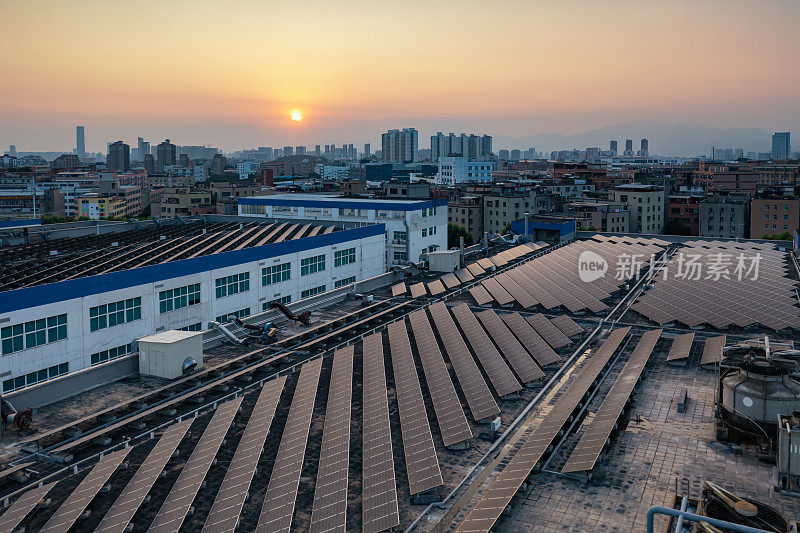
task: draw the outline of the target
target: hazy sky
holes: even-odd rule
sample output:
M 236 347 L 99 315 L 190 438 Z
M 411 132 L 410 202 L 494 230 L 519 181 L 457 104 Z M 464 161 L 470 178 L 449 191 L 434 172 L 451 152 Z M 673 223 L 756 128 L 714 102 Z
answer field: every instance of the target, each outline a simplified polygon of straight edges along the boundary
M 383 1 L 139 0 L 131 2 L 112 0 L 0 0 L 0 151 L 13 142 L 19 150 L 69 149 L 74 146 L 74 124 L 86 124 L 88 150 L 105 151 L 106 142 L 120 138 L 133 144 L 139 135 L 156 142 L 168 137 L 178 144 L 213 144 L 227 150 L 244 147 L 339 141 L 379 143 L 378 133 L 389 128 L 418 127 L 423 148 L 436 129 L 520 136 L 547 133 L 578 133 L 611 124 L 690 121 L 713 127 L 739 126 L 781 130 L 800 129 L 800 31 L 800 2 L 792 0 L 644 1 L 561 0 L 547 1 L 424 0 Z M 288 120 L 292 109 L 302 109 L 306 118 L 299 124 Z

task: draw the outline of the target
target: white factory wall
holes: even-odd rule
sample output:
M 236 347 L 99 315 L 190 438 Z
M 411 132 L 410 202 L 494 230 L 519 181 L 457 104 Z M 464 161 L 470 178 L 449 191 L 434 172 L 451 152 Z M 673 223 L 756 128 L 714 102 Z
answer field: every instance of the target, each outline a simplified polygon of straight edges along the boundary
M 1 328 L 67 313 L 67 339 L 2 355 L 0 359 L 0 382 L 69 362 L 69 373 L 91 366 L 91 354 L 126 345 L 139 337 L 170 329 L 177 329 L 200 323 L 203 330 L 217 317 L 248 308 L 251 314 L 261 313 L 263 304 L 290 295 L 292 303 L 300 300 L 302 291 L 325 285 L 325 291 L 335 289 L 335 281 L 355 277 L 357 281 L 385 273 L 385 240 L 381 234 L 345 242 L 179 277 L 18 310 L 3 314 Z M 141 318 L 95 331 L 90 331 L 90 308 L 137 297 L 141 298 Z M 198 283 L 201 285 L 200 303 L 161 314 L 159 306 L 159 292 Z M 249 272 L 249 290 L 220 298 L 215 297 L 215 280 L 220 277 Z M 290 279 L 276 284 L 262 285 L 262 268 L 287 262 L 291 264 Z M 301 276 L 301 263 L 302 259 L 325 254 L 325 271 Z M 356 262 L 337 267 L 334 262 L 334 251 L 356 247 Z

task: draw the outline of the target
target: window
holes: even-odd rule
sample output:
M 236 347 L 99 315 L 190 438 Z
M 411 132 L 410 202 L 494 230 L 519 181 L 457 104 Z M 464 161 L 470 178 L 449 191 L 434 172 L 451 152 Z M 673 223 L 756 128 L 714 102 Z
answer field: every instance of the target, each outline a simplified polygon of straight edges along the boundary
M 423 228 L 422 231 L 422 237 L 427 237 L 428 231 L 428 229 L 427 228 Z
M 246 273 L 235 274 L 220 278 L 215 280 L 215 286 L 216 298 L 221 298 L 241 292 L 249 291 L 249 272 L 244 272 Z
M 118 325 L 136 320 L 141 319 L 141 298 L 137 297 L 90 308 L 90 330 L 95 331 Z
M 291 303 L 291 295 L 287 295 L 285 296 L 276 298 L 262 304 L 262 311 L 270 310 L 269 309 L 270 304 L 275 303 L 287 304 Z
M 127 354 L 132 353 L 132 344 L 125 344 L 127 345 L 120 346 L 99 352 L 91 355 L 91 365 L 96 365 L 122 356 Z
M 301 260 L 301 276 L 303 276 L 325 270 L 325 255 L 319 255 L 317 256 L 310 257 Z
M 279 283 L 290 279 L 291 273 L 291 263 L 284 263 L 276 265 L 270 266 L 262 269 L 262 286 Z
M 407 233 L 403 231 L 394 231 L 393 238 L 394 240 L 401 241 L 406 241 L 407 239 Z
M 202 331 L 202 323 L 198 322 L 198 323 L 193 324 L 179 328 L 178 329 L 182 331 Z
M 3 381 L 3 392 L 6 393 L 58 377 L 69 372 L 69 363 L 65 363 L 57 365 L 38 371 L 27 374 L 27 375 L 9 379 Z
M 240 310 L 231 312 L 225 315 L 218 316 L 215 320 L 220 323 L 225 323 L 232 317 L 241 319 L 245 317 L 250 315 L 250 308 L 246 308 Z
M 335 288 L 339 288 L 353 283 L 357 280 L 355 276 L 351 276 L 340 280 L 335 281 L 335 285 L 334 283 Z
M 303 299 L 322 293 L 326 291 L 326 285 L 320 285 L 322 286 L 315 287 L 301 292 L 301 299 Z
M 0 331 L 2 339 L 2 353 L 7 354 L 62 340 L 67 338 L 67 314 L 62 314 L 15 325 L 4 327 Z
M 408 257 L 407 256 L 407 252 L 401 252 L 395 251 L 393 254 L 393 259 L 396 261 L 407 261 Z
M 338 250 L 334 252 L 334 266 L 338 267 L 357 262 L 356 261 L 356 248 L 355 247 L 342 250 Z
M 159 305 L 160 313 L 164 313 L 200 303 L 200 283 L 167 290 L 159 292 Z

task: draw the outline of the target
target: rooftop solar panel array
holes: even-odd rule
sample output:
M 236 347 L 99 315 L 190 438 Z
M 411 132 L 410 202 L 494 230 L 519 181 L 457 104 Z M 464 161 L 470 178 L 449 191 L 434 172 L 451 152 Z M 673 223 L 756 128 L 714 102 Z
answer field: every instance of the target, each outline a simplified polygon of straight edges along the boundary
M 440 278 L 448 290 L 458 286 L 462 283 L 454 273 L 446 273 Z
M 708 324 L 716 328 L 731 326 L 745 327 L 757 324 L 775 330 L 800 327 L 800 309 L 796 304 L 796 282 L 788 277 L 787 253 L 777 250 L 774 246 L 757 243 L 688 242 L 674 253 L 666 266 L 667 274 L 666 279 L 658 275 L 652 289 L 643 294 L 632 306 L 634 310 L 661 325 L 676 321 L 691 327 Z
M 534 307 L 538 304 L 538 301 L 512 278 L 506 273 L 501 273 L 493 278 L 495 280 L 511 295 L 522 308 L 526 309 Z
M 560 361 L 559 357 L 552 348 L 533 328 L 529 323 L 525 321 L 519 313 L 512 313 L 501 316 L 508 327 L 526 348 L 540 366 L 546 366 Z
M 377 533 L 398 526 L 400 521 L 396 488 L 391 432 L 381 333 L 376 333 L 363 338 L 363 418 L 362 437 L 363 441 L 362 458 L 362 528 L 365 533 Z
M 495 278 L 488 278 L 482 281 L 483 286 L 497 303 L 502 306 L 510 304 L 516 300 L 505 290 Z
M 539 461 L 561 429 L 569 416 L 583 397 L 599 373 L 608 362 L 630 329 L 630 327 L 614 330 L 580 370 L 550 411 L 524 442 L 519 450 L 487 489 L 462 523 L 458 527 L 457 531 L 464 533 L 468 532 L 483 533 L 490 531 L 517 491 Z
M 445 288 L 441 280 L 435 280 L 427 284 L 427 288 L 429 293 L 433 296 L 437 295 L 445 291 Z
M 674 338 L 668 355 L 666 361 L 673 361 L 685 359 L 689 357 L 689 356 L 695 333 L 688 333 L 679 335 Z
M 488 258 L 482 258 L 478 260 L 477 259 L 477 263 L 482 269 L 487 270 L 491 269 L 495 267 L 495 264 Z
M 493 301 L 492 297 L 484 287 L 479 285 L 470 288 L 469 291 L 478 306 L 482 306 L 487 304 Z
M 429 307 L 432 318 L 465 397 L 474 421 L 484 420 L 501 413 L 480 371 L 444 303 L 438 302 Z
M 512 368 L 523 383 L 529 383 L 544 377 L 543 373 L 520 342 L 515 337 L 493 310 L 489 309 L 478 313 L 477 317 Z
M 174 452 L 195 419 L 190 419 L 170 426 L 164 433 L 117 498 L 112 506 L 106 513 L 95 531 L 106 533 L 125 532 L 137 510 L 148 494 Z
M 419 282 L 410 286 L 410 293 L 412 298 L 417 298 L 426 295 L 425 285 L 423 282 Z
M 22 494 L 0 517 L 0 531 L 7 532 L 14 531 L 17 527 L 44 497 L 57 482 L 52 482 L 30 490 Z
M 213 533 L 231 532 L 235 531 L 257 466 L 286 380 L 286 375 L 268 382 L 263 386 L 224 478 L 204 524 L 203 531 Z
M 410 493 L 416 495 L 442 485 L 443 481 L 427 416 L 426 410 L 405 324 L 402 320 L 388 325 L 387 330 L 389 339 L 404 453 Z
M 393 297 L 399 296 L 404 294 L 407 292 L 407 288 L 404 282 L 399 282 L 401 283 L 396 284 L 391 287 L 391 292 Z
M 242 396 L 235 399 L 225 402 L 215 411 L 213 416 L 176 481 L 158 512 L 149 530 L 154 532 L 163 531 L 177 531 L 183 522 L 191 506 L 233 420 L 242 402 Z
M 124 448 L 104 456 L 92 469 L 89 473 L 71 493 L 43 527 L 41 531 L 52 533 L 67 533 L 69 530 L 120 465 L 132 448 Z
M 726 335 L 719 336 L 706 339 L 701 359 L 701 365 L 714 364 L 722 361 L 723 357 L 723 349 L 726 343 Z
M 662 332 L 660 329 L 645 332 L 642 336 L 598 410 L 562 469 L 562 473 L 572 473 L 592 470 L 616 424 L 642 373 Z
M 334 532 L 344 532 L 346 528 L 346 520 L 349 462 L 352 387 L 353 383 L 353 364 L 354 350 L 353 346 L 347 346 L 334 352 L 319 463 L 318 466 L 310 529 L 312 533 Z
M 559 315 L 549 320 L 567 336 L 570 337 L 581 334 L 585 331 L 581 326 L 576 323 L 567 315 Z
M 454 274 L 458 279 L 462 283 L 466 283 L 475 279 L 472 273 L 468 269 L 464 268 L 454 272 Z
M 499 396 L 504 396 L 519 391 L 522 387 L 486 334 L 475 316 L 466 304 L 461 304 L 451 309 L 453 314 L 492 384 Z
M 475 276 L 479 276 L 485 274 L 486 272 L 482 266 L 476 262 L 475 263 L 467 264 L 466 269 L 471 275 Z
M 445 446 L 449 446 L 466 441 L 472 437 L 472 433 L 439 348 L 425 310 L 421 309 L 410 314 L 409 321 L 430 394 L 442 438 Z
M 554 350 L 570 344 L 571 340 L 554 325 L 541 313 L 525 317 L 526 320 L 536 331 Z
M 256 531 L 267 533 L 287 532 L 290 530 L 303 463 L 323 359 L 319 358 L 302 365 L 290 408 L 260 514 Z

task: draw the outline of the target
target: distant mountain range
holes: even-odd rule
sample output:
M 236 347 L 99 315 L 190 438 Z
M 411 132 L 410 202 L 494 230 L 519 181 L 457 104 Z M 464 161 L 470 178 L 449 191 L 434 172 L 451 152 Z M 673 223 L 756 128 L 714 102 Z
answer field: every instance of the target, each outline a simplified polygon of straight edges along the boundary
M 651 155 L 682 156 L 711 155 L 712 147 L 721 148 L 741 148 L 746 152 L 768 152 L 771 148 L 771 137 L 772 133 L 763 129 L 734 127 L 726 128 L 716 128 L 688 122 L 670 124 L 644 123 L 629 123 L 609 126 L 573 135 L 546 133 L 520 137 L 493 135 L 493 147 L 494 151 L 506 148 L 526 149 L 531 147 L 549 154 L 551 150 L 584 149 L 590 146 L 608 150 L 610 140 L 617 140 L 620 153 L 624 150 L 626 139 L 632 139 L 634 151 L 639 149 L 641 137 L 649 140 L 649 151 Z

